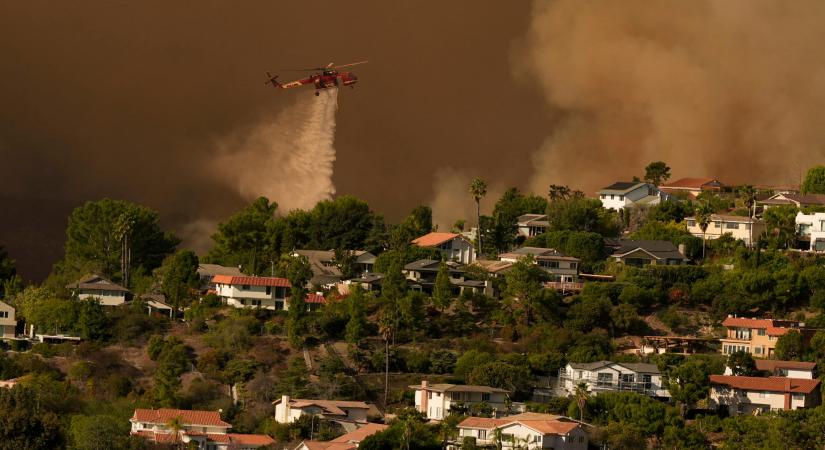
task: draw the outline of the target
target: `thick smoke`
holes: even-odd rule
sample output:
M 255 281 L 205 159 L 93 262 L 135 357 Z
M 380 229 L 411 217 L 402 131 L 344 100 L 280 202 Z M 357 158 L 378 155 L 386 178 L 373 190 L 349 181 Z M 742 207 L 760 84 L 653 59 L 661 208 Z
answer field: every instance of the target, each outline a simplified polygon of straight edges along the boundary
M 213 169 L 227 184 L 248 200 L 263 196 L 277 202 L 282 213 L 295 209 L 310 209 L 319 201 L 331 198 L 335 191 L 332 179 L 334 162 L 336 157 L 334 143 L 336 123 L 337 89 L 324 89 L 317 98 L 306 91 L 297 96 L 294 104 L 284 109 L 276 118 L 263 121 L 252 129 L 241 132 L 221 142 L 219 155 L 214 162 Z
M 743 182 L 798 183 L 801 170 L 822 161 L 825 150 L 825 63 L 820 48 L 825 36 L 825 3 L 815 0 L 780 1 L 768 0 L 624 1 L 558 0 L 535 2 L 530 30 L 515 56 L 518 74 L 537 79 L 554 114 L 550 133 L 533 157 L 535 171 L 529 183 L 534 191 L 544 193 L 550 183 L 564 183 L 590 190 L 641 173 L 648 162 L 662 159 L 672 167 L 675 176 L 714 176 L 727 183 Z

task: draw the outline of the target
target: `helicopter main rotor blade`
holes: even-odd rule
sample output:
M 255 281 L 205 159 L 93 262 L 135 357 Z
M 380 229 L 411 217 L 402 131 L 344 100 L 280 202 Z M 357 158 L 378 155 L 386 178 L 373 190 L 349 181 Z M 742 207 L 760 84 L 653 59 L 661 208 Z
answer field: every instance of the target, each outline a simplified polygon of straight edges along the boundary
M 353 66 L 367 63 L 369 62 L 365 60 L 366 61 L 361 61 L 353 63 L 346 64 L 338 66 L 334 66 L 334 68 L 340 68 Z

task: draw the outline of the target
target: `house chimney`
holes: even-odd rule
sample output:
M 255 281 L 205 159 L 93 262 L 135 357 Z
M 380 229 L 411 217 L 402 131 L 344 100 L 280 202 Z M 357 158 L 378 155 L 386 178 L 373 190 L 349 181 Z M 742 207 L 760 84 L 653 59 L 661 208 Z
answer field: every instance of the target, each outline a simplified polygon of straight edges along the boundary
M 428 385 L 428 380 L 422 380 L 420 393 L 421 399 L 421 412 L 427 416 L 428 412 L 428 400 L 429 396 Z
M 287 423 L 289 422 L 290 412 L 290 406 L 289 404 L 290 400 L 290 396 L 286 395 L 282 395 L 281 403 L 283 407 L 282 411 L 283 411 L 282 423 Z
M 684 243 L 682 243 L 678 245 L 678 252 L 684 256 L 685 256 L 686 252 L 686 247 Z

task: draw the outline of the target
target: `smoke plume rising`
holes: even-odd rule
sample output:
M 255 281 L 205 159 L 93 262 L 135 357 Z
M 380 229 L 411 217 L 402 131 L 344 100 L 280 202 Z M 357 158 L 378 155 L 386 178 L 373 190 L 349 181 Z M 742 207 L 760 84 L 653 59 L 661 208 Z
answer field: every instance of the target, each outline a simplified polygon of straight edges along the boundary
M 537 79 L 553 112 L 552 130 L 533 156 L 535 171 L 529 182 L 534 191 L 544 193 L 550 183 L 564 183 L 590 190 L 643 172 L 644 165 L 662 159 L 674 168 L 674 176 L 714 176 L 728 183 L 798 183 L 799 171 L 822 161 L 825 151 L 825 60 L 819 54 L 825 35 L 825 3 L 814 0 L 787 2 L 767 0 L 627 1 L 557 0 L 535 2 L 528 34 L 515 52 L 516 74 Z
M 278 202 L 281 213 L 296 209 L 310 209 L 319 201 L 331 198 L 335 191 L 332 179 L 334 162 L 336 157 L 334 145 L 337 103 L 337 88 L 321 90 L 318 98 L 306 92 L 297 96 L 295 103 L 281 111 L 274 120 L 266 120 L 249 130 L 234 135 L 219 144 L 221 149 L 212 169 L 231 187 L 248 200 L 263 196 Z
M 466 221 L 465 231 L 477 225 L 475 200 L 469 192 L 469 186 L 476 175 L 467 170 L 462 170 L 442 168 L 436 171 L 433 185 L 434 197 L 429 204 L 433 213 L 433 224 L 441 231 L 449 231 L 454 223 L 460 219 Z M 506 190 L 505 185 L 499 180 L 488 180 L 487 194 L 481 201 L 481 215 L 489 215 L 492 211 L 495 203 Z

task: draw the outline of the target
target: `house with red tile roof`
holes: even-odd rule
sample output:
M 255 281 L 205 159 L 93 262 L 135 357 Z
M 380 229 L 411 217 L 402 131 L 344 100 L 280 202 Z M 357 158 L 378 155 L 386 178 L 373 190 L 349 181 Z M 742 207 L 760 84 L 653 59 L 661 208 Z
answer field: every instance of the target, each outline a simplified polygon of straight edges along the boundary
M 163 409 L 136 409 L 131 420 L 131 434 L 142 437 L 151 442 L 162 444 L 183 444 L 190 448 L 217 450 L 249 450 L 274 444 L 274 440 L 266 435 L 228 433 L 232 425 L 222 420 L 218 411 Z M 171 421 L 176 421 L 180 429 L 175 431 L 170 425 Z
M 475 250 L 472 242 L 460 234 L 455 233 L 437 232 L 432 232 L 412 240 L 412 244 L 422 247 L 429 248 L 436 248 L 441 252 L 443 260 L 454 261 L 464 264 L 470 264 L 476 259 Z
M 758 377 L 710 375 L 710 396 L 711 406 L 727 409 L 731 415 L 742 414 L 752 414 L 762 412 L 818 407 L 821 403 L 820 386 L 820 381 L 816 379 L 802 379 L 782 377 Z
M 746 318 L 728 316 L 721 324 L 727 328 L 726 336 L 720 340 L 722 353 L 727 355 L 739 351 L 747 352 L 758 358 L 773 358 L 777 340 L 781 336 L 792 330 L 800 332 L 806 345 L 817 330 L 805 327 L 805 323 L 788 320 Z
M 329 441 L 315 441 L 309 440 L 301 442 L 294 450 L 353 450 L 357 448 L 361 441 L 374 434 L 378 433 L 387 429 L 388 425 L 369 423 L 354 431 L 345 434 Z
M 258 308 L 274 310 L 288 310 L 291 291 L 291 285 L 288 279 L 273 277 L 215 275 L 212 279 L 217 295 L 228 305 L 238 308 Z M 305 299 L 311 309 L 315 309 L 326 303 L 325 297 L 316 293 L 309 293 Z
M 785 377 L 803 379 L 812 379 L 816 378 L 815 374 L 816 368 L 816 363 L 812 362 L 774 360 L 768 359 L 755 359 L 756 369 L 767 376 Z M 730 367 L 726 367 L 724 375 L 734 375 Z
M 530 413 L 524 413 L 500 419 L 476 417 L 469 417 L 457 425 L 459 431 L 458 440 L 454 444 L 461 444 L 466 437 L 475 441 L 476 445 L 481 446 L 496 445 L 496 435 L 500 435 L 500 448 L 507 450 L 518 448 L 532 448 L 566 450 L 584 450 L 588 448 L 589 437 L 587 432 L 582 424 L 566 417 L 548 414 Z M 453 444 L 452 448 L 459 448 Z

